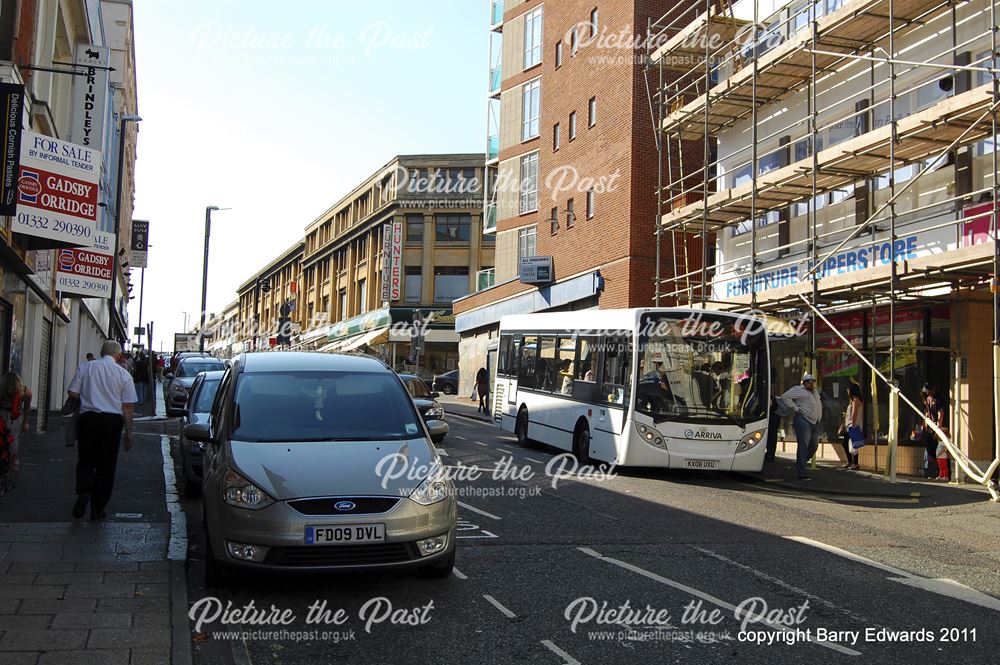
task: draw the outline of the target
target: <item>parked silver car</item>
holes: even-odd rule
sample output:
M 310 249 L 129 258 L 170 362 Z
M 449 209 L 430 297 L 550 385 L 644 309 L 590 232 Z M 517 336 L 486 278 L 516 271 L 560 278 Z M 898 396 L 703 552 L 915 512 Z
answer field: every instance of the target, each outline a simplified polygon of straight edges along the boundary
M 379 360 L 370 357 L 288 352 L 247 354 L 237 357 L 222 379 L 210 422 L 186 425 L 185 438 L 208 443 L 204 452 L 203 506 L 207 548 L 206 584 L 213 586 L 224 583 L 233 569 L 311 570 L 413 567 L 428 576 L 448 576 L 454 564 L 457 509 L 454 488 L 430 439 L 441 433 L 421 418 L 397 375 Z

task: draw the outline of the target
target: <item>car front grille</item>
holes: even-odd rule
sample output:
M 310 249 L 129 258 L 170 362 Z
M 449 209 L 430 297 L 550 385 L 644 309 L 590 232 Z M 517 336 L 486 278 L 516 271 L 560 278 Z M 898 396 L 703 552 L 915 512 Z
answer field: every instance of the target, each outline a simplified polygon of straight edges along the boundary
M 344 566 L 401 563 L 417 559 L 417 555 L 411 543 L 385 543 L 381 544 L 326 546 L 305 546 L 271 547 L 264 562 L 269 565 L 288 566 Z
M 323 498 L 300 499 L 288 501 L 288 505 L 301 514 L 310 516 L 325 515 L 347 515 L 378 514 L 388 512 L 401 500 L 396 497 L 329 497 Z M 355 504 L 354 508 L 347 510 L 340 510 L 336 508 L 336 504 L 345 501 Z

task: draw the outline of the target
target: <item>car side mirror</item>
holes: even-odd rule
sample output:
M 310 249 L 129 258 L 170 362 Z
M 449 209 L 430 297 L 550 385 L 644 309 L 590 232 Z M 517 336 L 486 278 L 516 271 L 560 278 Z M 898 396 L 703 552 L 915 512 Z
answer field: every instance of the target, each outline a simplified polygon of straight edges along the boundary
M 174 374 L 171 372 L 169 372 L 165 375 L 167 379 L 172 379 L 174 378 Z
M 440 397 L 440 393 L 436 391 L 432 392 L 431 393 L 431 397 L 436 399 Z
M 425 421 L 427 427 L 432 439 L 437 439 L 443 437 L 448 434 L 449 428 L 448 424 L 446 422 L 439 420 L 433 420 L 431 421 Z
M 206 423 L 201 422 L 199 423 L 193 423 L 189 424 L 184 427 L 184 436 L 188 439 L 193 441 L 207 443 L 211 441 L 211 433 L 209 425 Z

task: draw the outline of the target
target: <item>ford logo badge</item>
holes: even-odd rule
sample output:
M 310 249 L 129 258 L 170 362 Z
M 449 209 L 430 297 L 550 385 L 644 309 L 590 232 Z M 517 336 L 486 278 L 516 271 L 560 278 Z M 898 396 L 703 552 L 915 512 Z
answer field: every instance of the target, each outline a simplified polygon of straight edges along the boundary
M 334 507 L 339 511 L 351 511 L 355 509 L 356 505 L 354 502 L 348 501 L 338 501 Z

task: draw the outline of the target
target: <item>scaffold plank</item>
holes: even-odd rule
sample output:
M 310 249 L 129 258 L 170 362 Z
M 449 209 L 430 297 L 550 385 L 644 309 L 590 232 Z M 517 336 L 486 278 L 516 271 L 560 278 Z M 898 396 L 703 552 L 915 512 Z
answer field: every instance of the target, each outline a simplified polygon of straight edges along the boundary
M 703 12 L 695 19 L 681 28 L 651 55 L 652 64 L 662 64 L 666 67 L 676 71 L 687 72 L 704 61 L 706 40 L 711 44 L 723 45 L 731 43 L 741 32 L 751 25 L 750 21 L 735 18 L 720 13 L 717 7 L 713 6 L 710 12 Z

